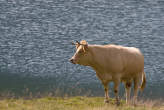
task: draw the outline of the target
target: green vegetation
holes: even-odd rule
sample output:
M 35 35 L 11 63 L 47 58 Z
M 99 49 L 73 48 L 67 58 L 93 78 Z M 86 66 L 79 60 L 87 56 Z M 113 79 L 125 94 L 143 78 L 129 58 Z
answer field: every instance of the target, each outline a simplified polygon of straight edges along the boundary
M 131 105 L 131 106 L 126 105 L 125 102 L 126 101 L 121 101 L 121 105 L 119 107 L 115 106 L 114 102 L 116 102 L 112 99 L 111 99 L 109 104 L 105 104 L 104 101 L 105 100 L 101 97 L 66 97 L 62 98 L 56 97 L 44 97 L 46 98 L 41 98 L 35 99 L 37 98 L 31 99 L 21 99 L 23 98 L 15 99 L 6 99 L 0 100 L 0 110 L 164 110 L 164 106 L 160 103 L 160 104 L 156 102 L 148 101 L 141 104 L 141 103 L 137 106 L 135 107 Z

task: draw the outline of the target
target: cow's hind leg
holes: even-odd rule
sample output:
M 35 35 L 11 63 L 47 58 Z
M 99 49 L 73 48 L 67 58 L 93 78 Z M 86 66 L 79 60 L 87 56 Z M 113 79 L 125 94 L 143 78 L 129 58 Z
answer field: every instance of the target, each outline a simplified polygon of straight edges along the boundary
M 105 94 L 105 98 L 104 102 L 107 103 L 109 103 L 109 99 L 108 90 L 108 82 L 103 82 Z
M 132 81 L 126 81 L 125 83 L 126 95 L 126 104 L 130 104 L 130 97 L 131 89 Z
M 120 105 L 119 95 L 118 91 L 119 93 L 119 89 L 120 79 L 116 79 L 115 81 L 114 79 L 114 92 L 116 100 L 117 107 L 119 105 Z

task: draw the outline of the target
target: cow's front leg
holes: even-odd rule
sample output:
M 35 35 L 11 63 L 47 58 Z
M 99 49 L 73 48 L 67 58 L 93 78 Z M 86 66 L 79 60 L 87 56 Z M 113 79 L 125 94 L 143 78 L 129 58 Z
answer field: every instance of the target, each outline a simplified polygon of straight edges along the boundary
M 120 79 L 116 79 L 115 81 L 114 79 L 114 92 L 116 100 L 116 105 L 119 106 L 120 104 L 119 95 L 118 91 L 119 93 L 119 89 Z
M 109 99 L 108 90 L 108 83 L 106 81 L 104 84 L 103 82 L 105 94 L 105 98 L 104 102 L 107 103 L 109 103 Z
M 139 78 L 134 78 L 134 93 L 133 100 L 133 104 L 136 105 L 138 92 L 139 84 Z
M 125 82 L 126 96 L 126 104 L 130 104 L 130 97 L 131 87 L 131 83 L 133 82 L 130 81 L 126 81 L 128 82 Z

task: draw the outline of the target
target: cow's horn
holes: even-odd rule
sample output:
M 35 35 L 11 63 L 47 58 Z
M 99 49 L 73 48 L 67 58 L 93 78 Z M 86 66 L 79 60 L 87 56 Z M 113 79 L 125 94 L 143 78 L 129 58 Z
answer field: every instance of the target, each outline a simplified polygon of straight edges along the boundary
M 80 42 L 76 40 L 76 44 L 77 42 L 80 46 Z

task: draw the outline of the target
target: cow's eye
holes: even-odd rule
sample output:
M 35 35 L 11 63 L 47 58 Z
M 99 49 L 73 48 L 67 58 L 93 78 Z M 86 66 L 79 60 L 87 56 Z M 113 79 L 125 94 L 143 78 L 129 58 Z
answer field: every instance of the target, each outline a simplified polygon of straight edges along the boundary
M 81 54 L 84 52 L 81 50 L 78 52 Z

